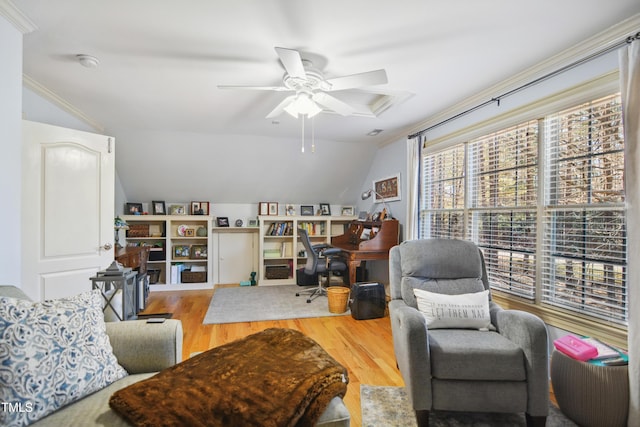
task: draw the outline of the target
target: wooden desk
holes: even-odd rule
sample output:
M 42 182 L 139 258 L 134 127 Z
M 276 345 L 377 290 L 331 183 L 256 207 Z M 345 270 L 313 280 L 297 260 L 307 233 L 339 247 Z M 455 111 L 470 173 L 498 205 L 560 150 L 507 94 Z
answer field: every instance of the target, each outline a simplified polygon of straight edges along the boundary
M 349 225 L 349 229 L 342 235 L 333 237 L 331 244 L 335 247 L 340 248 L 347 259 L 349 271 L 349 283 L 352 284 L 356 282 L 356 269 L 368 260 L 384 260 L 388 259 L 390 249 L 399 243 L 399 222 L 396 220 L 385 220 L 387 221 L 375 222 L 354 221 Z
M 124 266 L 138 271 L 139 274 L 144 274 L 147 270 L 147 262 L 149 257 L 150 247 L 148 246 L 126 246 L 128 247 L 117 248 L 115 251 L 115 260 Z

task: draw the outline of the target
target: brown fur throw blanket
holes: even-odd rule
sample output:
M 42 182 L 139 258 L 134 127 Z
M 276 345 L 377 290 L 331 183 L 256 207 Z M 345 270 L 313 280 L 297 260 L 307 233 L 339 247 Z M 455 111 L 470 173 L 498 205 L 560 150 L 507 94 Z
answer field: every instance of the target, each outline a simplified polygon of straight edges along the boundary
M 296 330 L 272 328 L 204 352 L 165 370 L 150 378 L 134 384 L 116 392 L 111 396 L 110 406 L 135 426 L 157 427 L 162 426 L 259 426 L 263 427 L 300 426 L 313 426 L 324 411 L 332 398 L 346 394 L 348 379 L 346 370 L 314 341 Z

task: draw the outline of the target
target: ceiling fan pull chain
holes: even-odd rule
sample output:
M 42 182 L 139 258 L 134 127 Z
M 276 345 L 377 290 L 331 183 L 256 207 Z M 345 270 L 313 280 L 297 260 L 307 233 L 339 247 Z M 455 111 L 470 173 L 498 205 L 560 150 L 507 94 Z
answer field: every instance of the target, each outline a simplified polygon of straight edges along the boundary
M 312 143 L 311 148 L 312 153 L 315 153 L 315 140 L 314 127 L 314 123 L 315 117 L 312 117 L 311 120 L 311 139 Z
M 305 115 L 303 113 L 301 116 L 301 120 L 302 126 L 301 124 L 302 129 L 301 142 L 301 153 L 303 153 L 305 152 L 304 143 L 304 119 Z

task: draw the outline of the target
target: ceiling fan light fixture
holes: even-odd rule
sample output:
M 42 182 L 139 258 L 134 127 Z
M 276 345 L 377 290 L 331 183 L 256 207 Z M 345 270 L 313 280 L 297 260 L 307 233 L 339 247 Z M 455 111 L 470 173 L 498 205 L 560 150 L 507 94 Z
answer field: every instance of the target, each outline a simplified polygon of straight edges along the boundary
M 93 69 L 98 68 L 99 62 L 98 58 L 95 57 L 91 55 L 83 54 L 77 54 L 76 57 L 79 63 L 83 66 L 87 68 L 91 68 Z
M 308 93 L 299 93 L 293 101 L 288 106 L 283 109 L 296 119 L 300 115 L 305 115 L 310 118 L 316 115 L 323 110 L 313 101 Z

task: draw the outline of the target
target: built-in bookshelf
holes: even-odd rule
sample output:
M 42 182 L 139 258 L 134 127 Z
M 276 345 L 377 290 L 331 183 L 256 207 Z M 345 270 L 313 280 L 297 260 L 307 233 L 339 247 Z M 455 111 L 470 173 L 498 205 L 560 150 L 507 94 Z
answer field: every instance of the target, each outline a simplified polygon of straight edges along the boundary
M 304 266 L 306 259 L 303 246 L 298 235 L 298 228 L 306 229 L 312 244 L 326 243 L 330 245 L 332 236 L 340 235 L 344 233 L 349 224 L 356 217 L 348 216 L 259 216 L 259 274 L 258 285 L 273 285 L 296 284 L 296 270 Z
M 199 215 L 125 215 L 120 217 L 130 226 L 125 233 L 125 244 L 129 246 L 151 246 L 148 264 L 148 269 L 151 281 L 150 290 L 179 290 L 212 288 L 211 247 L 210 238 L 212 226 L 212 217 Z

